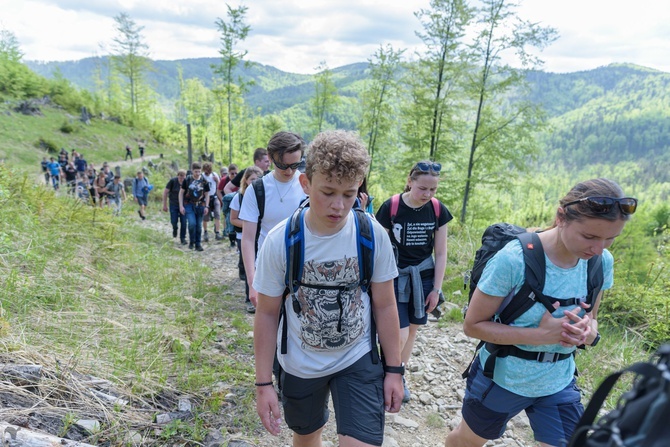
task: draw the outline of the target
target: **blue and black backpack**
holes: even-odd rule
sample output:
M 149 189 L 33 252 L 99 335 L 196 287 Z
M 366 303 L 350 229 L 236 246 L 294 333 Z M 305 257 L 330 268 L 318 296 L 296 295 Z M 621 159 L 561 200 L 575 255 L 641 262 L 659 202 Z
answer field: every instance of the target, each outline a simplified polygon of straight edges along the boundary
M 306 210 L 309 206 L 309 199 L 306 199 L 288 220 L 285 233 L 286 257 L 285 289 L 283 295 L 283 304 L 280 311 L 280 317 L 282 321 L 281 354 L 287 354 L 287 320 L 284 315 L 285 309 L 285 300 L 288 298 L 292 300 L 291 307 L 296 313 L 301 313 L 301 305 L 295 296 L 300 286 L 342 291 L 348 291 L 359 287 L 372 298 L 370 285 L 374 267 L 374 255 L 375 247 L 373 225 L 370 217 L 361 208 L 351 208 L 355 218 L 359 272 L 359 280 L 350 284 L 335 286 L 306 284 L 301 281 L 304 263 L 304 217 Z M 371 349 L 374 363 L 378 363 L 379 357 L 376 340 L 376 328 L 373 315 L 371 321 Z M 340 307 L 340 319 L 343 311 L 338 293 L 338 303 Z

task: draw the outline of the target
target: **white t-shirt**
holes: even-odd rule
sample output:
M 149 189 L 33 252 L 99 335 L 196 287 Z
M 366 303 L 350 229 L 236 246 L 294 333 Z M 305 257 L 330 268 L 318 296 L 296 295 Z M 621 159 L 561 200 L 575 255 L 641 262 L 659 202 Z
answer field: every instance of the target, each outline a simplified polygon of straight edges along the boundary
M 238 190 L 238 192 L 233 193 L 235 194 L 232 198 L 230 202 L 230 209 L 238 211 L 238 217 L 239 219 L 240 204 L 242 198 Z M 242 237 L 242 232 L 236 232 L 236 239 L 241 241 Z M 250 190 L 253 194 L 253 190 L 247 188 L 247 192 L 248 191 Z
M 277 336 L 277 353 L 280 364 L 288 373 L 303 378 L 322 377 L 345 369 L 370 351 L 370 297 L 359 288 L 349 291 L 342 291 L 340 297 L 341 307 L 337 299 L 338 290 L 321 289 L 301 286 L 295 297 L 287 296 L 285 304 L 287 323 L 287 354 L 281 355 L 281 341 L 282 323 L 279 324 Z M 305 249 L 302 282 L 317 285 L 347 285 L 358 281 L 358 260 L 355 216 L 351 212 L 344 226 L 338 233 L 328 236 L 316 236 L 305 226 Z M 270 231 L 259 253 L 253 286 L 259 293 L 280 299 L 285 287 L 286 257 L 285 236 L 286 220 Z M 378 283 L 390 280 L 397 276 L 397 270 L 389 238 L 381 225 L 372 219 L 375 244 L 374 267 L 372 281 Z M 300 314 L 295 312 L 293 304 L 295 298 L 303 310 Z
M 280 222 L 288 218 L 295 211 L 306 196 L 299 181 L 300 172 L 297 171 L 291 181 L 284 183 L 277 181 L 272 172 L 262 177 L 265 193 L 265 206 L 264 213 L 261 223 L 261 229 L 259 237 L 258 246 L 259 250 L 270 230 Z M 259 212 L 258 205 L 254 191 L 251 184 L 246 190 L 240 211 L 239 216 L 241 220 L 258 223 Z
M 213 172 L 209 175 L 202 173 L 202 177 L 208 181 L 210 186 L 209 190 L 210 192 L 210 198 L 214 197 L 218 197 L 216 195 L 217 187 L 219 180 L 219 176 L 215 173 Z

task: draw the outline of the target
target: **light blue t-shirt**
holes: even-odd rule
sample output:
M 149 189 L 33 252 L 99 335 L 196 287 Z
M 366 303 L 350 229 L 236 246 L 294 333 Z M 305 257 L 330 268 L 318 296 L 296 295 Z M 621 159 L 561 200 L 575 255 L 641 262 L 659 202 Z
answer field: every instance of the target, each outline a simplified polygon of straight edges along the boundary
M 529 397 L 549 396 L 565 388 L 573 378 L 575 365 L 573 356 L 553 363 L 548 363 L 509 356 L 505 358 L 496 358 L 493 381 L 503 388 L 522 396 Z M 478 288 L 487 295 L 501 297 L 501 302 L 512 290 L 517 291 L 523 285 L 525 277 L 525 267 L 521 243 L 514 239 L 489 260 L 478 283 Z M 553 264 L 545 254 L 546 276 L 543 294 L 559 299 L 578 298 L 584 301 L 587 294 L 587 276 L 588 261 L 580 259 L 573 268 L 561 268 Z M 539 301 L 513 322 L 510 326 L 525 327 L 538 327 L 546 309 Z M 603 291 L 613 286 L 613 256 L 605 249 L 602 256 L 602 264 L 604 276 Z M 549 345 L 516 345 L 522 349 L 535 352 L 548 352 L 571 353 L 576 347 L 564 347 L 559 344 Z M 552 315 L 557 318 L 564 317 L 563 311 L 575 306 L 560 306 Z M 480 350 L 480 362 L 484 365 L 490 353 L 485 349 Z

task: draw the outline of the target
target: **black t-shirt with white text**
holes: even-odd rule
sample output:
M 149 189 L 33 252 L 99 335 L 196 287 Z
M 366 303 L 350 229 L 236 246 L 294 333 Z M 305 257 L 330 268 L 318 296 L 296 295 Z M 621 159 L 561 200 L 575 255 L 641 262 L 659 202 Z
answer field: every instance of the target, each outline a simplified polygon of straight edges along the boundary
M 392 227 L 390 216 L 391 198 L 384 202 L 380 207 L 375 216 L 378 222 L 389 231 L 391 241 L 398 251 L 398 268 L 404 268 L 411 265 L 417 265 L 427 258 L 431 256 L 434 250 L 434 235 L 436 223 L 436 217 L 431 200 L 419 209 L 410 208 L 403 200 L 401 194 L 397 213 Z M 443 226 L 453 219 L 452 213 L 440 202 L 440 215 L 438 221 L 438 227 Z

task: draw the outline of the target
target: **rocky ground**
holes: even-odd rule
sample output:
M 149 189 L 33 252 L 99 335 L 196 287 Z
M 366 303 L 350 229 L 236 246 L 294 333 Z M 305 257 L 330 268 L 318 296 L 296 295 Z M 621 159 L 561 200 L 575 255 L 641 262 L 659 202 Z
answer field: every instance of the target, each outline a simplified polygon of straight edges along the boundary
M 431 318 L 428 324 L 419 333 L 406 376 L 412 395 L 411 401 L 403 406 L 399 414 L 387 414 L 384 447 L 436 447 L 444 445 L 444 439 L 449 430 L 458 424 L 465 383 L 460 374 L 472 358 L 475 342 L 464 335 L 459 324 L 440 322 Z M 243 283 L 238 279 L 236 251 L 226 242 L 214 241 L 210 231 L 211 242 L 203 244 L 205 251 L 200 253 L 194 251 L 192 255 L 208 259 L 214 277 L 230 284 L 233 291 L 243 297 L 244 291 Z M 286 427 L 278 438 L 266 433 L 246 434 L 237 438 L 223 440 L 217 436 L 222 445 L 241 447 L 278 447 L 291 446 L 291 432 Z M 498 440 L 489 442 L 487 446 L 505 446 L 516 447 L 533 446 L 528 419 L 520 415 L 512 421 L 504 437 Z M 331 418 L 324 432 L 324 447 L 338 446 L 333 413 L 331 408 Z M 169 233 L 170 229 L 166 219 L 150 219 L 144 223 Z M 205 445 L 217 445 L 216 439 L 209 439 Z M 246 314 L 249 321 L 253 325 L 253 315 Z M 174 243 L 181 249 L 188 249 L 178 244 L 178 240 Z

